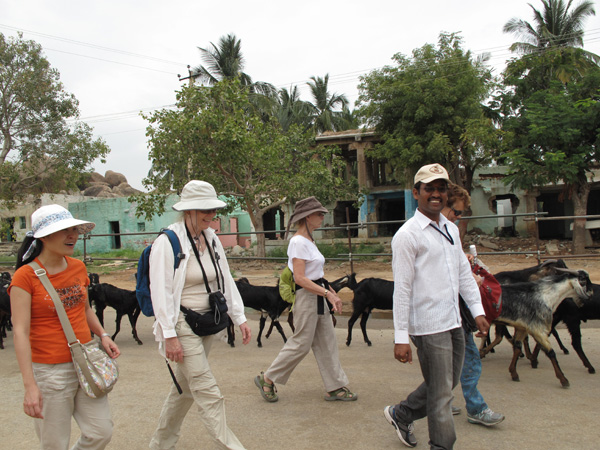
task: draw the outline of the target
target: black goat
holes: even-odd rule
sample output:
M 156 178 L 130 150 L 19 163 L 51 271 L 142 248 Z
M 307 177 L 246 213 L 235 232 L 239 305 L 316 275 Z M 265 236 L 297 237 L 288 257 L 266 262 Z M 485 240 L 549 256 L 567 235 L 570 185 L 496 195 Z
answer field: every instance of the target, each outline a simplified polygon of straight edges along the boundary
M 589 361 L 583 350 L 581 339 L 582 335 L 580 326 L 582 321 L 592 320 L 596 320 L 600 319 L 600 285 L 596 284 L 592 284 L 593 294 L 591 298 L 587 300 L 579 307 L 573 299 L 569 298 L 562 301 L 554 313 L 552 323 L 552 333 L 565 353 L 568 354 L 568 351 L 562 344 L 555 329 L 559 322 L 564 322 L 571 336 L 571 343 L 573 347 L 590 374 L 595 374 L 595 369 Z M 539 343 L 535 348 L 532 354 L 531 361 L 533 367 L 537 367 L 537 358 L 540 348 Z
M 10 297 L 8 294 L 6 285 L 2 284 L 0 287 L 0 349 L 4 349 L 3 338 L 7 338 L 7 331 L 10 331 L 12 329 L 10 320 L 11 316 Z
M 394 282 L 377 278 L 367 278 L 360 281 L 358 284 L 348 285 L 348 287 L 354 291 L 353 306 L 353 311 L 352 315 L 348 321 L 348 333 L 346 345 L 349 346 L 352 339 L 352 328 L 358 317 L 362 315 L 360 324 L 364 340 L 370 347 L 372 344 L 368 337 L 366 329 L 366 324 L 369 316 L 373 309 L 393 310 L 393 296 Z
M 261 335 L 264 329 L 267 316 L 271 318 L 272 323 L 277 329 L 286 343 L 287 339 L 279 321 L 280 315 L 291 305 L 283 300 L 279 294 L 279 290 L 278 286 L 258 286 L 250 284 L 247 278 L 241 278 L 235 282 L 242 298 L 245 307 L 248 307 L 259 311 L 261 315 L 260 320 L 260 329 L 257 338 L 258 347 L 262 347 Z
M 533 282 L 517 283 L 502 286 L 502 308 L 500 316 L 494 321 L 516 328 L 513 340 L 513 357 L 508 369 L 514 382 L 519 380 L 519 376 L 516 370 L 516 365 L 522 349 L 522 342 L 529 333 L 542 348 L 551 361 L 557 377 L 563 387 L 568 387 L 569 383 L 559 366 L 554 352 L 548 339 L 552 325 L 553 313 L 564 298 L 574 298 L 576 303 L 582 305 L 582 300 L 586 300 L 592 296 L 593 290 L 587 272 L 581 271 L 567 271 L 558 275 L 549 276 Z
M 103 313 L 105 308 L 109 306 L 115 309 L 117 313 L 116 322 L 116 330 L 112 337 L 113 341 L 119 332 L 121 320 L 124 315 L 128 316 L 132 329 L 132 333 L 133 337 L 139 345 L 143 344 L 137 335 L 136 324 L 141 311 L 140 307 L 137 300 L 135 291 L 122 289 L 107 283 L 100 283 L 96 284 L 90 284 L 89 291 L 90 302 L 94 302 L 96 313 L 101 323 L 104 327 Z
M 0 275 L 0 349 L 4 349 L 3 338 L 7 338 L 7 331 L 12 330 L 11 315 L 10 298 L 8 294 L 7 289 L 10 284 L 12 278 L 9 272 L 2 272 Z

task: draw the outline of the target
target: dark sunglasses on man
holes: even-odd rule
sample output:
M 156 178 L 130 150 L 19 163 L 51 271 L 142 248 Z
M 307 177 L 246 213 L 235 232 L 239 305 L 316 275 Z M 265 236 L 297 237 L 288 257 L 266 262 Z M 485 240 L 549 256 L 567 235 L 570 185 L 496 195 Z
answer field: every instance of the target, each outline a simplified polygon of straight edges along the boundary
M 464 211 L 462 210 L 457 210 L 451 207 L 451 209 L 453 212 L 455 216 L 459 217 L 463 215 Z

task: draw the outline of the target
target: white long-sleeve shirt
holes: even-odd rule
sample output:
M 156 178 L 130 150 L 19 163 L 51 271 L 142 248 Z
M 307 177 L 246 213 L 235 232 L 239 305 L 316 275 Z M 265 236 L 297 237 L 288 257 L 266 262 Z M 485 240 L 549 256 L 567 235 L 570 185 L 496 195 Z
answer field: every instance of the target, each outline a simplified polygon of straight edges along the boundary
M 182 253 L 185 255 L 181 261 L 178 269 L 173 274 L 174 256 L 172 247 L 167 235 L 162 235 L 157 237 L 152 246 L 150 257 L 150 289 L 155 317 L 154 328 L 155 340 L 159 342 L 159 352 L 164 355 L 164 339 L 176 336 L 175 328 L 180 312 L 181 295 L 185 282 L 186 268 L 190 258 L 195 258 L 191 244 L 187 236 L 184 221 L 179 221 L 168 227 L 176 233 L 180 241 Z M 229 315 L 234 324 L 238 326 L 246 321 L 243 302 L 231 274 L 222 245 L 213 229 L 209 228 L 204 232 L 212 252 L 212 242 L 216 243 L 217 253 L 220 257 L 219 262 L 224 278 L 224 295 L 227 301 Z
M 453 329 L 462 326 L 458 301 L 459 294 L 464 298 L 474 317 L 485 315 L 478 287 L 472 275 L 470 265 L 463 251 L 458 228 L 441 214 L 439 220 L 439 225 L 424 215 L 417 209 L 413 218 L 409 219 L 396 233 L 392 241 L 392 267 L 394 280 L 393 311 L 395 334 L 395 343 L 409 344 L 409 335 L 429 335 Z M 454 244 L 433 228 L 430 224 L 446 233 L 446 228 Z

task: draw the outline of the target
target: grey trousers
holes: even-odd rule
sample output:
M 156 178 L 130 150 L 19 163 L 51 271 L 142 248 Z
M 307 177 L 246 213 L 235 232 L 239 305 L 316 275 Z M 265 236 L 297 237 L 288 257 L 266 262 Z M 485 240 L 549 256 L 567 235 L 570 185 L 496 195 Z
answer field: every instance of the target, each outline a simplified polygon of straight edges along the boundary
M 456 438 L 454 423 L 451 411 L 451 404 L 453 397 L 452 391 L 459 382 L 463 364 L 465 348 L 464 330 L 460 327 L 455 329 L 436 334 L 410 337 L 417 348 L 419 361 L 424 380 L 422 384 L 395 408 L 397 418 L 404 423 L 409 423 L 427 416 L 431 449 L 452 449 Z
M 184 354 L 183 362 L 177 363 L 174 372 L 183 392 L 180 396 L 174 384 L 166 399 L 161 412 L 158 426 L 150 442 L 150 448 L 154 450 L 174 450 L 180 435 L 180 429 L 186 414 L 193 404 L 197 404 L 200 417 L 208 432 L 219 448 L 238 450 L 244 450 L 243 446 L 227 425 L 225 410 L 224 399 L 211 370 L 207 359 L 213 336 L 199 337 L 192 332 L 188 324 L 180 319 L 176 326 L 177 336 L 183 348 Z
M 326 392 L 330 392 L 348 385 L 348 379 L 340 364 L 336 338 L 331 316 L 326 307 L 323 315 L 317 315 L 317 296 L 301 288 L 296 294 L 296 298 L 293 310 L 294 316 L 295 333 L 286 343 L 265 374 L 266 377 L 277 383 L 285 385 L 297 365 L 301 362 L 311 349 L 317 362 Z

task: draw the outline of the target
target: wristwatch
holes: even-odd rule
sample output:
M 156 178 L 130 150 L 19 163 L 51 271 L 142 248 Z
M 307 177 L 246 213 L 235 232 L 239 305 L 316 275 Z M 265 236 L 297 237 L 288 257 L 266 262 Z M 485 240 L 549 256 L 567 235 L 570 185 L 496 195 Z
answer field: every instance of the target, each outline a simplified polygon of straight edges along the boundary
M 323 297 L 326 298 L 327 298 L 328 292 L 330 292 L 326 289 L 325 288 Z

